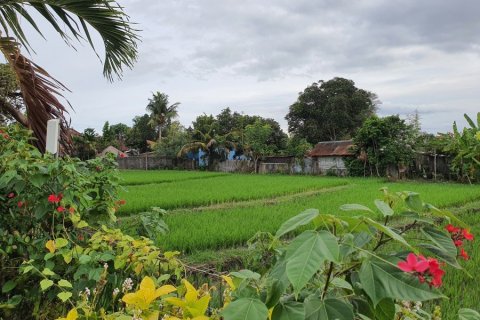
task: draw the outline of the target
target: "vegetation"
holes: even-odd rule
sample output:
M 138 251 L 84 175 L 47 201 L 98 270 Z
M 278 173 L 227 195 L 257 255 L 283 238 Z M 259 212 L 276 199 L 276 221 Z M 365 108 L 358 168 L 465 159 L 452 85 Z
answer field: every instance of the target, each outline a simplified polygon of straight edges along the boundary
M 358 128 L 360 128 L 364 120 L 375 113 L 376 107 L 376 96 L 372 93 L 355 87 L 354 81 L 336 77 L 328 81 L 322 80 L 306 88 L 299 96 L 296 102 L 290 106 L 289 112 L 286 116 L 289 132 L 299 138 L 305 138 L 310 144 L 315 144 L 321 141 L 338 140 L 352 137 Z
M 180 103 L 178 102 L 169 105 L 168 95 L 157 91 L 149 101 L 146 109 L 150 112 L 150 120 L 149 124 L 157 130 L 158 134 L 158 142 L 160 142 L 162 138 L 162 132 L 166 126 L 170 124 L 172 120 L 178 116 L 178 112 L 177 109 Z

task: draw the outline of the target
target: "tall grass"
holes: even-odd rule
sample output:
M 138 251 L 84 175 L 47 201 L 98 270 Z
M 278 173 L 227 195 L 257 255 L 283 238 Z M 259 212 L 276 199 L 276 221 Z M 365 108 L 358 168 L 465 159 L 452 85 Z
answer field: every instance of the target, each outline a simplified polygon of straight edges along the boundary
M 226 173 L 214 172 L 188 171 L 170 170 L 121 170 L 122 186 L 133 185 L 137 185 L 159 183 L 197 179 L 203 179 L 209 177 L 217 177 L 227 175 Z

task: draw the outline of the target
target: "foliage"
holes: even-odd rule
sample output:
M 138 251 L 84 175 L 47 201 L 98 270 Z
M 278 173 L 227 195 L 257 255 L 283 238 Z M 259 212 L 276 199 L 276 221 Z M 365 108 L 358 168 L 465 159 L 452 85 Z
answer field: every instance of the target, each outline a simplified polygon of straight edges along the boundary
M 83 160 L 93 159 L 98 152 L 99 137 L 98 137 L 93 128 L 86 128 L 83 133 L 77 136 L 72 137 L 73 144 L 72 155 L 79 158 Z
M 17 111 L 18 117 L 23 111 L 23 100 L 19 91 L 19 84 L 15 74 L 9 65 L 2 63 L 0 66 L 0 125 L 4 125 L 13 120 L 15 120 L 10 113 L 4 110 L 7 103 L 14 110 L 9 110 L 13 113 Z
M 376 96 L 372 93 L 362 89 L 357 88 L 352 80 L 337 77 L 327 81 L 322 80 L 307 87 L 299 96 L 296 102 L 290 106 L 288 114 L 286 116 L 288 123 L 289 132 L 301 138 L 305 138 L 310 144 L 315 144 L 321 141 L 332 140 L 337 140 L 352 137 L 356 131 L 369 116 L 373 115 L 376 109 Z
M 176 157 L 181 148 L 189 142 L 189 135 L 186 130 L 178 121 L 174 121 L 166 130 L 166 134 L 159 143 L 157 143 L 155 150 L 159 155 L 171 157 L 173 158 Z
M 147 141 L 152 141 L 156 139 L 156 133 L 154 128 L 149 125 L 150 117 L 147 113 L 142 116 L 138 116 L 134 117 L 132 127 L 127 136 L 126 144 L 130 147 L 136 149 L 141 153 L 148 152 L 148 145 Z
M 150 98 L 146 108 L 150 113 L 150 119 L 149 123 L 152 127 L 157 128 L 158 136 L 158 141 L 160 142 L 162 138 L 162 131 L 166 129 L 166 126 L 170 125 L 172 120 L 178 116 L 178 112 L 177 109 L 180 103 L 178 102 L 169 105 L 168 95 L 157 91 L 158 92 L 154 93 L 152 98 Z
M 353 150 L 357 158 L 355 161 L 362 162 L 364 169 L 364 175 L 371 175 L 384 176 L 388 167 L 393 166 L 397 168 L 401 166 L 409 166 L 414 157 L 414 153 L 413 146 L 415 142 L 415 132 L 412 126 L 407 124 L 397 116 L 391 116 L 380 118 L 375 116 L 366 120 L 362 126 L 357 132 L 353 140 L 355 146 Z M 351 167 L 356 163 L 350 163 Z
M 287 155 L 292 155 L 296 157 L 298 159 L 303 160 L 304 157 L 308 151 L 312 149 L 313 146 L 304 138 L 300 138 L 296 136 L 295 136 L 288 138 L 287 146 L 285 151 Z
M 246 126 L 245 131 L 245 146 L 249 153 L 252 157 L 254 161 L 255 172 L 259 171 L 258 170 L 257 165 L 258 161 L 261 157 L 265 156 L 272 152 L 272 146 L 268 142 L 268 138 L 272 132 L 272 128 L 267 124 L 263 124 L 258 119 L 254 124 Z
M 452 161 L 452 168 L 462 180 L 466 180 L 470 182 L 479 178 L 480 160 L 480 111 L 477 115 L 476 123 L 466 114 L 464 116 L 470 127 L 466 127 L 460 132 L 457 127 L 457 125 L 454 121 L 453 130 L 453 135 L 444 137 L 448 137 L 448 144 L 445 148 L 447 152 L 453 153 L 455 155 Z
M 91 30 L 95 30 L 102 40 L 104 47 L 104 75 L 111 80 L 115 74 L 120 76 L 124 67 L 131 67 L 136 59 L 137 55 L 136 43 L 138 38 L 121 6 L 115 0 L 95 0 L 77 1 L 71 0 L 57 1 L 49 0 L 45 1 L 27 0 L 20 1 L 3 1 L 0 5 L 0 49 L 17 77 L 27 112 L 25 116 L 7 101 L 0 101 L 3 109 L 7 112 L 19 123 L 32 129 L 37 140 L 35 144 L 39 150 L 45 151 L 46 122 L 50 119 L 57 118 L 61 120 L 62 126 L 62 145 L 67 149 L 70 144 L 65 116 L 66 109 L 58 99 L 65 87 L 51 76 L 43 69 L 25 56 L 20 53 L 20 45 L 28 50 L 32 49 L 24 30 L 26 24 L 43 36 L 38 20 L 42 20 L 55 29 L 68 45 L 73 45 L 73 39 L 80 41 L 87 41 L 93 47 L 93 42 L 91 36 Z

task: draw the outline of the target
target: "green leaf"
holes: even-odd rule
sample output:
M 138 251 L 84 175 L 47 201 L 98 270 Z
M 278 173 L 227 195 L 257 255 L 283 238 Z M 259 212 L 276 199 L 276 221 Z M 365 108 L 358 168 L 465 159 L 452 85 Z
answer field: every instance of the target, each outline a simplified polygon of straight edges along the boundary
M 456 260 L 457 254 L 457 249 L 452 241 L 451 236 L 437 229 L 429 227 L 422 228 L 422 232 L 435 246 L 428 246 L 422 245 L 427 249 L 437 255 L 443 260 L 448 263 L 458 268 L 462 268 L 460 267 Z
M 345 211 L 366 211 L 372 213 L 374 213 L 371 209 L 365 206 L 358 204 L 345 204 L 341 206 L 340 205 L 340 210 Z
M 268 315 L 268 310 L 264 303 L 258 299 L 250 298 L 241 298 L 230 303 L 221 313 L 224 319 L 225 320 L 263 320 L 267 319 Z
M 30 265 L 28 266 L 26 266 L 23 270 L 23 274 L 30 272 L 32 270 L 33 270 L 34 267 Z
M 275 236 L 279 238 L 287 233 L 292 231 L 296 229 L 301 226 L 307 225 L 319 215 L 319 211 L 316 209 L 308 209 L 303 212 L 291 218 L 282 224 L 278 230 Z
M 456 258 L 457 257 L 453 257 L 441 249 L 436 246 L 429 244 L 422 243 L 417 245 L 419 246 L 417 247 L 423 248 L 427 250 L 434 255 L 447 263 L 457 269 L 462 269 L 466 272 L 467 272 L 458 262 Z
M 433 216 L 439 217 L 455 223 L 463 227 L 467 227 L 467 225 L 455 215 L 449 211 L 447 210 L 441 210 L 430 204 L 426 204 L 426 207 Z
M 297 293 L 302 289 L 311 278 L 322 266 L 325 260 L 332 261 L 338 261 L 339 253 L 339 248 L 336 237 L 332 234 L 326 231 L 306 231 L 294 239 L 287 248 L 287 258 L 286 272 L 289 279 Z
M 379 211 L 383 214 L 384 217 L 391 216 L 395 213 L 394 212 L 393 210 L 388 204 L 381 200 L 376 199 L 374 202 Z
M 41 290 L 43 291 L 47 289 L 53 285 L 55 283 L 51 280 L 47 279 L 43 279 L 40 283 Z
M 61 292 L 57 294 L 57 296 L 62 302 L 66 302 L 71 296 L 72 298 L 72 294 L 73 293 L 69 292 L 64 291 L 66 292 Z
M 42 274 L 46 275 L 47 276 L 52 276 L 56 274 L 48 268 L 44 268 L 44 271 L 43 269 Z
M 80 229 L 88 226 L 88 223 L 86 221 L 82 220 L 80 220 L 76 226 L 76 227 Z
M 459 320 L 480 320 L 480 313 L 472 309 L 466 308 L 463 308 L 458 311 Z
M 72 288 L 72 284 L 68 281 L 64 279 L 62 279 L 58 281 L 58 285 L 61 287 Z
M 242 279 L 248 279 L 259 280 L 260 278 L 260 274 L 257 273 L 249 270 L 244 269 L 237 272 L 233 272 L 229 274 L 232 276 Z
M 16 287 L 17 283 L 15 281 L 11 280 L 8 280 L 2 287 L 2 293 L 7 293 L 14 289 Z
M 375 259 L 371 259 L 363 262 L 359 274 L 360 281 L 363 289 L 370 298 L 375 306 L 383 299 L 388 298 L 412 301 L 422 301 L 440 298 L 444 297 L 424 283 L 420 283 L 417 277 L 411 274 L 401 271 L 397 266 Z
M 272 319 L 279 320 L 305 320 L 305 312 L 303 303 L 293 301 L 289 301 L 285 303 L 281 303 L 277 304 L 273 310 Z
M 376 307 L 374 313 L 375 311 L 375 320 L 395 320 L 396 311 L 395 306 L 395 302 L 391 299 L 384 299 L 380 301 L 380 302 Z
M 330 283 L 335 287 L 348 290 L 353 292 L 353 288 L 350 283 L 343 279 L 338 277 L 336 277 L 332 279 Z
M 81 264 L 85 264 L 89 263 L 92 259 L 89 255 L 82 254 L 79 258 L 79 263 Z
M 405 202 L 409 208 L 416 212 L 422 212 L 423 210 L 423 203 L 421 199 L 419 194 L 414 192 L 409 192 L 405 193 L 407 194 L 405 201 Z
M 305 320 L 350 320 L 354 319 L 353 309 L 352 305 L 338 299 L 328 299 L 322 300 L 315 297 L 305 299 Z
M 398 234 L 388 227 L 369 218 L 365 217 L 364 220 L 367 224 L 372 226 L 376 228 L 378 230 L 384 233 L 391 238 L 401 243 L 413 251 L 418 251 L 412 247 L 402 236 Z
M 55 247 L 58 249 L 62 248 L 68 245 L 69 241 L 67 239 L 63 238 L 56 238 L 55 241 Z
M 284 256 L 282 256 L 273 267 L 268 275 L 266 287 L 267 287 L 267 296 L 265 301 L 266 307 L 270 308 L 274 307 L 278 302 L 285 291 L 289 285 L 289 281 L 286 272 L 286 264 L 287 262 Z

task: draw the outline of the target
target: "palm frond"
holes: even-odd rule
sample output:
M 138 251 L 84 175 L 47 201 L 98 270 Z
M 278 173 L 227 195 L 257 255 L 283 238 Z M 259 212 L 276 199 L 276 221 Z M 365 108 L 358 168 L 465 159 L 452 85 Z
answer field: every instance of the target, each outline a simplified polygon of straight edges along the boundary
M 191 151 L 194 152 L 198 151 L 199 149 L 206 150 L 208 149 L 205 143 L 200 142 L 196 141 L 197 142 L 192 142 L 187 144 L 183 146 L 177 154 L 178 159 L 179 158 Z
M 72 39 L 81 41 L 86 39 L 95 51 L 89 27 L 93 28 L 101 36 L 105 48 L 104 67 L 103 73 L 109 80 L 113 80 L 114 73 L 120 77 L 125 66 L 131 68 L 137 57 L 137 42 L 139 38 L 136 34 L 137 30 L 133 29 L 128 17 L 121 6 L 114 0 L 2 0 L 0 4 L 0 25 L 7 36 L 15 36 L 19 42 L 27 48 L 31 47 L 22 27 L 19 22 L 21 18 L 35 29 L 43 37 L 42 33 L 27 9 L 30 9 L 37 12 L 56 30 L 66 43 L 73 46 Z
M 57 97 L 63 97 L 60 92 L 68 89 L 52 77 L 42 68 L 21 54 L 19 49 L 19 45 L 12 37 L 0 37 L 0 50 L 4 55 L 16 76 L 18 80 L 26 109 L 28 125 L 33 132 L 36 139 L 35 144 L 41 152 L 45 152 L 47 120 L 57 118 L 61 120 L 62 135 L 61 140 L 62 145 L 66 151 L 70 150 L 70 136 L 68 132 L 68 124 L 65 118 L 67 111 Z

